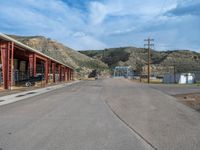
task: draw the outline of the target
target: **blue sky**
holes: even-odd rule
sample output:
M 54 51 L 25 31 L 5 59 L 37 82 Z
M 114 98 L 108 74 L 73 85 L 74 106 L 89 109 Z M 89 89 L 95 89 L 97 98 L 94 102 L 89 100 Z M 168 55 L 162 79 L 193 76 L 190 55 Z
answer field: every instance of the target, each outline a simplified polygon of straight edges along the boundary
M 132 46 L 143 47 L 144 39 L 148 37 L 151 37 L 155 39 L 155 49 L 159 50 L 188 49 L 197 51 L 200 50 L 200 0 L 47 0 L 1 0 L 0 11 L 0 32 L 8 34 L 27 35 L 42 35 L 58 41 L 65 45 L 77 50 L 90 49 L 100 49 L 114 47 Z

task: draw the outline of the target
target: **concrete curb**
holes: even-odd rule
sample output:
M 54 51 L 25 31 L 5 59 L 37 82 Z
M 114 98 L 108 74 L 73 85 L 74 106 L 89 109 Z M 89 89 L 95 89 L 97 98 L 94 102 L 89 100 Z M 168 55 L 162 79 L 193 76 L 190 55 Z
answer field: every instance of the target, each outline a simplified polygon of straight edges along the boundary
M 74 82 L 61 84 L 48 87 L 38 89 L 29 91 L 22 92 L 13 94 L 0 97 L 0 106 L 1 106 L 12 103 L 28 98 L 39 95 L 45 93 L 58 89 L 74 84 L 78 83 L 81 81 L 76 81 Z

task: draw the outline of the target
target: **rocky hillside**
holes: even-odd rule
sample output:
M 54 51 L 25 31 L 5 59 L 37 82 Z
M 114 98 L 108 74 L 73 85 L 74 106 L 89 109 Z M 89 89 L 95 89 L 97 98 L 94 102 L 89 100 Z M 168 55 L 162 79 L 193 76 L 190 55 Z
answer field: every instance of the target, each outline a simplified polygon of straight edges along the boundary
M 187 50 L 162 51 L 158 51 L 152 50 L 151 53 L 151 63 L 152 73 L 159 75 L 163 75 L 165 73 L 174 71 L 174 67 L 176 72 L 190 72 L 199 71 L 200 73 L 200 53 L 195 52 Z M 145 74 L 147 70 L 147 61 L 148 59 L 147 50 L 142 48 L 128 47 L 124 47 L 122 48 L 114 48 L 101 50 L 97 50 L 81 51 L 80 52 L 91 57 L 96 58 L 106 63 L 111 68 L 115 67 L 116 66 L 125 66 L 129 65 L 133 67 L 136 71 L 140 72 L 142 70 Z
M 28 36 L 24 36 L 8 35 L 15 39 L 27 45 L 40 51 L 45 54 L 50 56 L 70 66 L 76 69 L 76 71 L 82 75 L 82 76 L 86 76 L 94 69 L 106 70 L 108 68 L 107 65 L 100 61 L 87 56 L 76 51 L 70 48 L 65 46 L 62 44 L 45 37 L 41 36 L 32 36 L 26 37 Z

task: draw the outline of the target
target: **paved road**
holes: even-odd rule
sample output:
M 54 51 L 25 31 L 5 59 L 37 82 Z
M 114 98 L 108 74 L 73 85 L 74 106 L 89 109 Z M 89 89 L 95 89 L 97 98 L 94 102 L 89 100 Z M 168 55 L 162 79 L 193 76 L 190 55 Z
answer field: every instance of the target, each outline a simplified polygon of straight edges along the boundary
M 131 82 L 126 80 L 114 79 L 108 79 L 104 80 L 81 82 L 70 86 L 14 103 L 3 106 L 0 106 L 0 149 L 7 150 L 144 150 L 148 149 L 173 150 L 199 150 L 200 144 L 200 115 L 193 110 L 177 102 L 176 99 L 146 85 Z
M 125 122 L 133 129 L 156 148 L 162 150 L 200 150 L 200 114 L 194 110 L 178 102 L 175 98 L 168 95 L 159 90 L 153 88 L 145 84 L 134 83 L 130 81 L 118 80 L 105 80 L 103 86 L 104 84 L 104 96 L 107 103 L 114 112 Z
M 14 103 L 2 106 L 0 106 L 0 149 L 7 150 L 147 150 L 153 149 L 143 140 L 115 116 L 101 97 L 102 91 L 103 90 L 102 81 L 97 82 L 95 81 L 88 81 L 79 83 L 57 90 Z

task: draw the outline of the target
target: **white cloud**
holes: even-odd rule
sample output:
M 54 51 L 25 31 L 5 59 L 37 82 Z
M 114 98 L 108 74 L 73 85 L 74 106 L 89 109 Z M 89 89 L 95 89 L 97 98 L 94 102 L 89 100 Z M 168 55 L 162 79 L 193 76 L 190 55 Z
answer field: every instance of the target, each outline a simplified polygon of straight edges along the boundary
M 90 17 L 89 15 L 92 24 L 95 25 L 102 23 L 106 16 L 108 12 L 108 11 L 105 5 L 99 2 L 91 2 L 90 5 Z
M 92 48 L 94 44 L 95 49 L 98 45 L 101 47 L 105 45 L 99 41 L 92 36 L 83 38 L 87 34 L 82 31 L 87 27 L 87 26 L 83 18 L 83 14 L 79 10 L 69 7 L 64 3 L 60 1 L 50 0 L 48 1 L 38 0 L 37 3 L 33 0 L 21 0 L 19 6 L 16 0 L 9 2 L 5 2 L 0 5 L 0 15 L 1 13 L 0 20 L 4 20 L 6 19 L 1 17 L 4 16 L 9 19 L 8 23 L 13 25 L 9 25 L 5 26 L 10 28 L 5 33 L 11 34 L 32 35 L 43 35 L 62 42 L 65 43 L 70 43 L 71 48 L 77 48 L 84 49 L 84 47 L 89 47 L 90 43 Z M 0 32 L 5 32 L 3 30 Z M 7 9 L 2 9 L 5 8 Z
M 86 36 L 86 33 L 82 32 L 73 32 L 71 35 L 74 37 L 82 37 Z
M 92 50 L 99 49 L 103 49 L 109 46 L 107 46 L 107 45 L 91 36 L 87 35 L 88 36 L 77 37 L 73 38 L 75 37 L 70 38 L 68 42 L 69 43 L 68 45 L 73 47 L 74 49 L 81 50 Z M 73 46 L 72 44 L 71 46 L 72 42 L 73 44 Z M 78 43 L 76 44 L 74 44 L 74 43 Z
M 198 47 L 200 42 L 197 37 L 200 33 L 199 28 L 200 23 L 199 18 L 192 16 L 171 16 L 163 15 L 167 11 L 183 6 L 191 5 L 198 2 L 198 0 L 155 0 L 151 1 L 147 0 L 106 0 L 102 1 L 96 0 L 87 0 L 88 1 L 87 9 L 82 10 L 68 5 L 60 0 L 50 0 L 46 1 L 42 0 L 10 0 L 8 1 L 2 1 L 0 7 L 0 31 L 10 34 L 33 35 L 44 35 L 53 39 L 60 41 L 69 46 L 76 49 L 96 49 L 108 47 L 124 46 L 131 45 L 141 47 L 143 46 L 143 39 L 151 33 L 158 42 L 162 43 L 162 49 L 165 45 L 167 50 L 170 44 L 171 45 L 190 47 Z M 179 42 L 174 43 L 175 39 Z
M 132 32 L 137 28 L 133 27 L 130 27 L 132 28 L 121 29 L 113 31 L 109 34 L 107 35 L 117 35 L 120 34 L 118 35 L 125 34 L 131 32 Z

